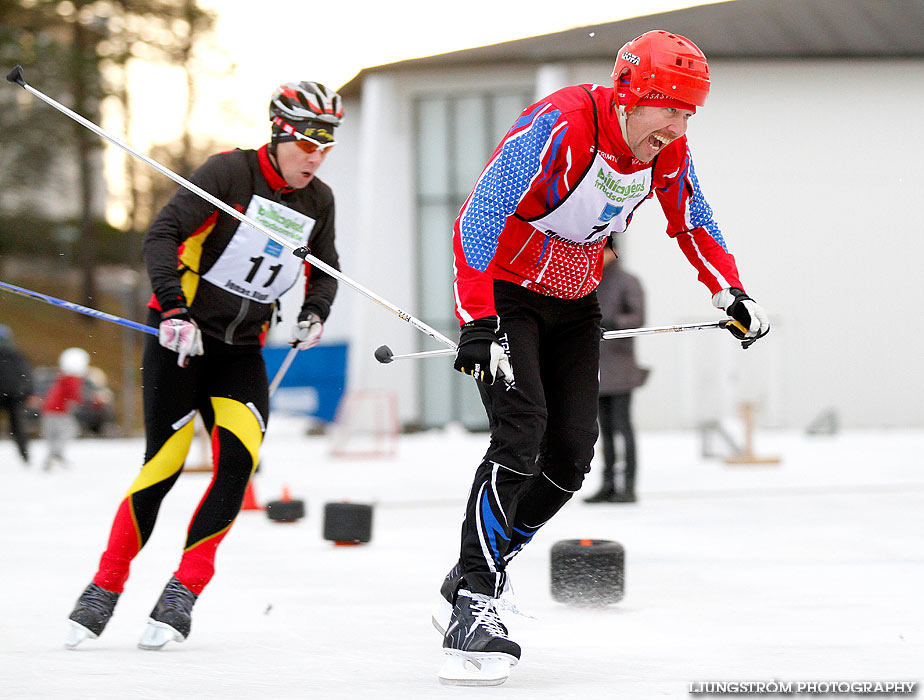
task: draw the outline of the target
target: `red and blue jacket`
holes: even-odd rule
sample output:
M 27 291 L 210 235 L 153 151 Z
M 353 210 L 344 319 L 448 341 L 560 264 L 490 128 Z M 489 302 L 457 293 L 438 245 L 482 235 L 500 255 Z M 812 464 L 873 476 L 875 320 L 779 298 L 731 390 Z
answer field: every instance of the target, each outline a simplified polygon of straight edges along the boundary
M 595 289 L 602 275 L 602 252 L 607 239 L 581 244 L 535 227 L 534 222 L 562 205 L 591 169 L 598 155 L 618 173 L 629 174 L 650 169 L 650 189 L 634 206 L 656 194 L 667 220 L 667 234 L 676 240 L 702 282 L 713 294 L 727 287 L 742 287 L 735 262 L 699 186 L 685 135 L 669 143 L 650 164 L 634 158 L 619 129 L 614 106 L 614 89 L 589 84 L 564 88 L 525 109 L 497 147 L 455 220 L 453 237 L 455 313 L 462 323 L 495 315 L 493 280 L 506 280 L 541 294 L 561 298 L 581 298 Z M 631 211 L 623 217 L 626 227 L 631 220 Z

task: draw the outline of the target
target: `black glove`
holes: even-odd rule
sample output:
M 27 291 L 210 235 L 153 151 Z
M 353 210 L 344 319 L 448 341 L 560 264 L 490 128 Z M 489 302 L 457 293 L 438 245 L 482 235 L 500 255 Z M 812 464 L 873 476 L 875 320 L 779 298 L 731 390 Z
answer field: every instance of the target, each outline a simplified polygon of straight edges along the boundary
M 746 349 L 760 338 L 766 335 L 770 330 L 769 318 L 763 308 L 743 291 L 737 288 L 728 288 L 717 293 L 713 298 L 714 305 L 725 310 L 727 314 L 738 323 L 727 326 L 728 330 L 737 338 L 742 341 L 742 348 Z
M 454 365 L 456 370 L 473 376 L 480 381 L 492 386 L 498 376 L 503 377 L 508 384 L 512 384 L 514 380 L 513 373 L 508 356 L 498 341 L 497 334 L 499 327 L 499 318 L 494 316 L 474 320 L 463 325 L 460 331 L 460 341 Z

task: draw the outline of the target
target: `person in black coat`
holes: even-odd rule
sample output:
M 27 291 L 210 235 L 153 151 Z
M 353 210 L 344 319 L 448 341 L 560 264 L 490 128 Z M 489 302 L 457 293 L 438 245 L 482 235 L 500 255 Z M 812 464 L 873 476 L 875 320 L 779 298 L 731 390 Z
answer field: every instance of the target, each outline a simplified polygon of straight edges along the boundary
M 598 410 L 598 419 L 604 458 L 603 478 L 599 491 L 584 500 L 588 503 L 615 502 L 635 502 L 636 460 L 635 438 L 630 414 L 631 392 L 645 382 L 649 371 L 636 363 L 633 338 L 601 340 L 600 353 L 600 384 Z M 644 293 L 638 278 L 624 270 L 613 251 L 607 247 L 604 254 L 604 267 L 602 280 L 598 288 L 598 297 L 602 313 L 602 325 L 607 331 L 640 327 L 644 322 Z M 615 438 L 617 434 L 623 438 L 624 468 L 621 473 L 622 479 L 617 484 Z
M 25 430 L 24 419 L 26 403 L 34 393 L 32 368 L 27 358 L 14 344 L 12 330 L 6 325 L 0 324 L 0 413 L 6 412 L 9 418 L 9 433 L 16 443 L 23 461 L 28 465 L 28 437 Z

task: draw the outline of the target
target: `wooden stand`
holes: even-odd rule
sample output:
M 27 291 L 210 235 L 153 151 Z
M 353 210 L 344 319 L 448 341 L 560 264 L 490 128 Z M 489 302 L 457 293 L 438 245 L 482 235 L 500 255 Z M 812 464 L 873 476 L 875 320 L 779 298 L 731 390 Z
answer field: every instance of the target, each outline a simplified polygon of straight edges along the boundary
M 744 448 L 740 452 L 725 459 L 725 463 L 731 465 L 737 465 L 778 464 L 782 460 L 778 457 L 759 457 L 754 454 L 753 447 L 754 409 L 753 405 L 749 403 L 742 403 L 742 413 L 744 421 L 744 431 L 745 443 Z

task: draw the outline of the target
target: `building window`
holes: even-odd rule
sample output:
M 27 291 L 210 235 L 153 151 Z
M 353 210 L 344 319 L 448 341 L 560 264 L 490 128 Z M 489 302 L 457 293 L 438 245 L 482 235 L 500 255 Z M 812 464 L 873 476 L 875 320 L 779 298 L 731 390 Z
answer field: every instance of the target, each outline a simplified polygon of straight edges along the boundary
M 417 278 L 420 284 L 418 297 L 421 319 L 454 340 L 458 334 L 458 322 L 455 317 L 452 290 L 452 225 L 459 211 L 491 153 L 523 109 L 532 102 L 530 88 L 518 91 L 486 92 L 419 97 L 415 104 L 416 142 Z M 450 421 L 458 421 L 470 428 L 485 428 L 487 423 L 474 381 L 454 371 L 450 361 L 423 360 L 419 363 L 421 394 L 421 418 L 425 426 L 443 425 Z M 421 335 L 420 349 L 433 349 L 433 342 Z

